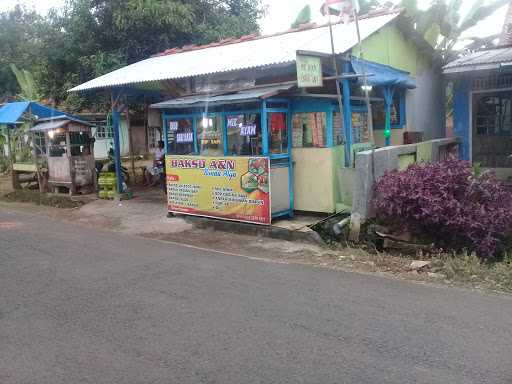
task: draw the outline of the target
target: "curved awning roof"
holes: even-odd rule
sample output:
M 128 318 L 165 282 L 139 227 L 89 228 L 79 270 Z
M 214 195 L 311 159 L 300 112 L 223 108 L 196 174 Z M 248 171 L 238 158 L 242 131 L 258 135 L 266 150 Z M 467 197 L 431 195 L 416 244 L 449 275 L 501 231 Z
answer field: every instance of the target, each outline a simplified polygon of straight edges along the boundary
M 371 73 L 371 76 L 367 77 L 367 84 L 373 86 L 398 86 L 406 88 L 416 88 L 416 83 L 414 78 L 407 72 L 396 69 L 389 66 L 376 63 L 364 60 L 355 57 L 351 57 L 351 64 L 355 73 L 359 75 Z M 359 78 L 358 83 L 363 84 L 362 78 Z

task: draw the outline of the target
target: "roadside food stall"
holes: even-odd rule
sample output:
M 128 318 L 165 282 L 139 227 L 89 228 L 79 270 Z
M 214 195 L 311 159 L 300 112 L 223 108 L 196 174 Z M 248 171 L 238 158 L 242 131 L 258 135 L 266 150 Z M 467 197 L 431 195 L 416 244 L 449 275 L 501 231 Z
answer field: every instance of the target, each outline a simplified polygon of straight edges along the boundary
M 95 163 L 93 153 L 94 140 L 91 134 L 91 124 L 68 116 L 59 116 L 40 120 L 30 129 L 35 141 L 40 144 L 37 155 L 43 157 L 46 161 L 48 172 L 48 186 L 52 189 L 59 187 L 67 187 L 71 193 L 82 192 L 87 188 L 91 189 L 95 188 L 96 182 Z
M 168 188 L 168 208 L 170 212 L 198 215 L 261 224 L 270 224 L 272 217 L 292 215 L 293 207 L 292 169 L 289 100 L 274 97 L 293 86 L 267 86 L 216 95 L 183 97 L 156 104 L 151 107 L 163 110 L 166 157 L 166 169 Z
M 335 208 L 335 169 L 344 165 L 344 137 L 342 120 L 335 99 L 299 96 L 294 85 L 268 85 L 240 91 L 211 95 L 180 97 L 151 106 L 162 110 L 165 138 L 169 212 L 204 216 L 269 225 L 273 217 L 292 216 L 294 209 L 319 212 L 333 212 Z M 355 125 L 357 136 L 363 139 L 365 127 Z M 354 111 L 354 119 L 365 120 L 358 117 L 359 111 Z M 299 201 L 294 197 L 297 190 Z

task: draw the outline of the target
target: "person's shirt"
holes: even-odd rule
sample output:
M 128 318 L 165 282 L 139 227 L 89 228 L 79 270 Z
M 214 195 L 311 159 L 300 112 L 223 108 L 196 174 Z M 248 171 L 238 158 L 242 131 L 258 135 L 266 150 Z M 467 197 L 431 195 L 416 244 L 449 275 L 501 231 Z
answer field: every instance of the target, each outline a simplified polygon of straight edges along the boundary
M 158 160 L 163 160 L 165 156 L 165 152 L 164 149 L 157 148 L 155 151 L 155 160 L 160 161 Z

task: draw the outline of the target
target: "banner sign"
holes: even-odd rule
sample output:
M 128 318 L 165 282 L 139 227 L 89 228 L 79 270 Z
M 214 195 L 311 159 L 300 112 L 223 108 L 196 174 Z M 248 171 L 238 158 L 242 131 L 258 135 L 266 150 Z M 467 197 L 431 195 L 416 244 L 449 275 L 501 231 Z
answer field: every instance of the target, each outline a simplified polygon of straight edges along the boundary
M 243 123 L 244 119 L 244 115 L 242 114 L 243 115 L 238 115 L 228 116 L 227 119 L 227 128 L 236 128 L 240 127 Z
M 320 57 L 302 55 L 296 54 L 296 69 L 297 73 L 298 87 L 322 87 L 323 85 L 322 66 Z
M 271 224 L 269 161 L 268 157 L 222 157 L 182 156 L 166 155 L 166 164 L 168 210 L 171 212 L 210 217 L 259 224 Z
M 169 124 L 169 131 L 174 132 L 178 131 L 178 121 L 170 121 Z
M 240 132 L 240 135 L 243 136 L 255 136 L 256 134 L 256 124 L 245 124 L 247 125 L 242 125 Z
M 193 132 L 186 132 L 184 133 L 177 133 L 176 140 L 177 143 L 189 143 L 193 142 Z

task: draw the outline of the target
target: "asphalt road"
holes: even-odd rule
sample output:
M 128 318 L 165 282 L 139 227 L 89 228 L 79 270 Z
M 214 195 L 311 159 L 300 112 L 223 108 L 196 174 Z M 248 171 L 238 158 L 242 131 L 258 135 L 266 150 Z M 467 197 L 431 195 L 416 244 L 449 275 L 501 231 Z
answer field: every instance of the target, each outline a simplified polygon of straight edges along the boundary
M 116 234 L 53 221 L 0 207 L 0 383 L 95 383 L 386 383 L 512 383 L 512 301 L 510 297 L 422 285 L 396 280 L 298 265 L 277 264 Z

